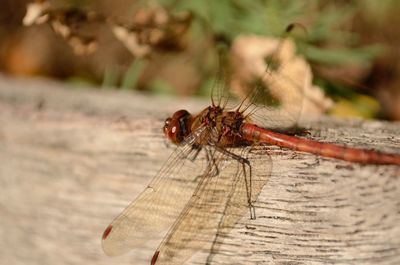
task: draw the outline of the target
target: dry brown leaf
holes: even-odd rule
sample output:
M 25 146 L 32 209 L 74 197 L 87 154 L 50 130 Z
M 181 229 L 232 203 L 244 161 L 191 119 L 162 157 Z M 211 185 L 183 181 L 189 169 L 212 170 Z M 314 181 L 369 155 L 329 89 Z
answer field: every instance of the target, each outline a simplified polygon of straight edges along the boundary
M 154 6 L 154 7 L 137 11 L 133 18 L 133 23 L 125 24 L 115 21 L 109 21 L 112 27 L 113 32 L 117 39 L 122 42 L 129 51 L 136 57 L 145 57 L 150 55 L 155 49 L 164 50 L 179 50 L 183 49 L 185 45 L 184 36 L 190 25 L 192 17 L 189 12 L 184 12 L 175 16 L 168 14 L 166 10 L 159 6 Z
M 96 12 L 72 8 L 53 9 L 47 0 L 37 0 L 36 2 L 27 4 L 27 12 L 23 20 L 24 26 L 30 26 L 36 24 L 48 23 L 56 34 L 62 37 L 73 49 L 76 54 L 81 55 L 85 55 L 93 53 L 98 46 L 94 31 L 90 26 L 100 27 L 105 24 L 110 26 L 116 38 L 136 57 L 144 57 L 149 56 L 154 50 L 171 51 L 178 51 L 185 48 L 185 35 L 191 23 L 192 17 L 191 12 L 185 12 L 175 15 L 169 14 L 166 9 L 156 5 L 148 8 L 143 8 L 137 11 L 132 17 L 130 22 L 123 22 L 113 17 L 108 17 Z
M 47 12 L 50 6 L 48 2 L 44 1 L 46 2 L 36 2 L 28 3 L 27 6 L 27 11 L 25 16 L 23 19 L 23 25 L 26 26 L 30 26 L 36 24 L 42 24 L 48 21 L 49 17 L 49 15 Z

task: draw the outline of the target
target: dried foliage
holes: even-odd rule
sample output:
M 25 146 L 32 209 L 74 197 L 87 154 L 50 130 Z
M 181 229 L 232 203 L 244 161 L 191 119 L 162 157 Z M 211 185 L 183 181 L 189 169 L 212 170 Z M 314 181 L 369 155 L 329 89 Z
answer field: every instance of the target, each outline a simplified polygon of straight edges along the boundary
M 23 25 L 28 26 L 38 24 L 48 23 L 56 34 L 57 34 L 67 41 L 74 50 L 74 52 L 80 55 L 90 54 L 96 50 L 97 46 L 96 39 L 92 36 L 88 36 L 84 35 L 80 32 L 80 28 L 86 23 L 100 23 L 104 21 L 104 17 L 94 12 L 88 12 L 78 9 L 52 9 L 47 1 L 38 1 L 33 3 L 29 3 L 27 6 L 27 13 L 23 20 Z
M 122 67 L 115 73 L 111 71 L 104 71 L 103 83 L 113 86 L 129 83 L 131 87 L 138 87 L 156 91 L 171 91 L 177 84 L 170 79 L 179 79 L 180 87 L 175 89 L 175 93 L 208 95 L 210 90 L 207 84 L 211 84 L 217 70 L 217 47 L 222 43 L 227 44 L 238 57 L 236 61 L 249 60 L 248 64 L 263 65 L 263 74 L 254 72 L 251 67 L 239 71 L 235 69 L 237 75 L 232 83 L 237 91 L 239 82 L 243 94 L 254 81 L 249 80 L 274 74 L 269 71 L 265 74 L 265 68 L 272 69 L 261 58 L 263 48 L 256 45 L 270 45 L 258 40 L 254 45 L 250 36 L 256 35 L 261 40 L 267 37 L 281 38 L 285 27 L 292 22 L 299 22 L 307 28 L 306 36 L 296 36 L 296 45 L 300 41 L 302 45 L 296 47 L 296 52 L 301 54 L 310 63 L 313 74 L 307 70 L 310 66 L 299 67 L 303 74 L 289 76 L 288 83 L 296 83 L 295 88 L 305 84 L 302 90 L 306 96 L 304 107 L 313 109 L 317 114 L 332 108 L 332 101 L 328 101 L 322 92 L 317 92 L 312 80 L 327 94 L 340 103 L 333 107 L 332 113 L 343 115 L 374 117 L 384 110 L 383 117 L 400 118 L 398 107 L 400 95 L 396 79 L 398 57 L 396 36 L 397 14 L 400 6 L 396 0 L 383 0 L 378 3 L 374 0 L 358 1 L 323 1 L 239 0 L 235 1 L 223 0 L 186 1 L 180 0 L 135 1 L 129 5 L 134 6 L 132 14 L 122 19 L 119 13 L 106 10 L 86 11 L 82 7 L 70 8 L 54 8 L 49 4 L 50 0 L 38 0 L 28 5 L 28 11 L 24 19 L 24 25 L 49 24 L 55 33 L 65 39 L 77 54 L 92 54 L 99 45 L 96 28 L 108 28 L 117 40 L 124 45 L 135 58 L 133 63 L 128 67 L 132 59 L 125 56 Z M 182 62 L 191 63 L 192 72 L 197 72 L 196 76 L 180 74 L 186 67 Z M 172 51 L 175 57 L 160 60 L 159 55 L 164 55 Z M 176 73 L 166 79 L 159 78 L 163 72 Z M 202 80 L 195 82 L 200 89 L 193 93 L 193 80 Z M 384 37 L 393 44 L 380 43 L 379 37 Z M 119 82 L 122 78 L 113 75 L 124 76 L 133 82 Z M 124 1 L 124 12 L 130 13 L 130 9 Z M 172 65 L 168 70 L 160 69 L 161 66 Z M 271 93 L 284 105 L 286 101 Z M 291 75 L 281 73 L 279 77 Z M 260 57 L 251 54 L 259 52 Z M 240 43 L 241 49 L 235 48 Z M 145 57 L 145 61 L 137 60 Z M 250 43 L 244 43 L 243 38 Z M 185 93 L 184 87 L 189 87 Z
M 87 24 L 100 23 L 106 24 L 110 26 L 117 39 L 121 41 L 134 56 L 141 58 L 148 56 L 155 50 L 161 50 L 165 51 L 176 50 L 180 50 L 185 47 L 183 37 L 189 27 L 192 18 L 189 12 L 182 13 L 177 16 L 172 16 L 165 11 L 162 7 L 156 6 L 151 9 L 141 9 L 134 15 L 132 23 L 125 23 L 114 18 L 107 17 L 93 11 L 87 11 L 74 8 L 62 9 L 52 9 L 48 1 L 40 0 L 27 5 L 27 13 L 23 20 L 23 24 L 27 26 L 38 24 L 48 23 L 56 34 L 57 34 L 67 41 L 77 54 L 82 55 L 93 53 L 97 47 L 97 42 L 95 36 L 84 35 L 81 31 Z
M 192 17 L 190 12 L 184 12 L 176 16 L 172 16 L 167 13 L 165 9 L 161 8 L 159 5 L 151 9 L 142 9 L 137 12 L 131 24 L 124 24 L 116 22 L 111 22 L 113 31 L 115 35 L 128 49 L 135 57 L 144 57 L 150 55 L 153 49 L 157 49 L 166 51 L 181 50 L 185 47 L 185 45 L 183 37 L 189 28 Z

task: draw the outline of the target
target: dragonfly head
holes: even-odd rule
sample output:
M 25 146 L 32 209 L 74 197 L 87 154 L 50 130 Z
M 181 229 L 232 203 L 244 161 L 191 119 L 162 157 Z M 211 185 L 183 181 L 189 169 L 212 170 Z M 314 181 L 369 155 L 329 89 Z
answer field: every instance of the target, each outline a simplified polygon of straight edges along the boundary
M 176 112 L 175 112 L 172 117 L 167 118 L 165 121 L 163 129 L 165 136 L 173 142 L 173 143 L 178 144 L 182 142 L 186 136 L 188 136 L 191 132 L 192 116 L 188 111 L 184 110 L 180 110 Z

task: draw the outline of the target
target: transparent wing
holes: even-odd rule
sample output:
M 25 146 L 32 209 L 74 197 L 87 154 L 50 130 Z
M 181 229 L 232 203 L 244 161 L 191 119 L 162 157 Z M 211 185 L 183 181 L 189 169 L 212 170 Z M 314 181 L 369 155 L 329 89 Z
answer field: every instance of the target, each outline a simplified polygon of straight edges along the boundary
M 219 168 L 219 175 L 208 174 L 205 176 L 179 218 L 172 228 L 167 236 L 157 250 L 152 263 L 159 265 L 164 264 L 173 265 L 182 264 L 196 252 L 203 248 L 208 243 L 212 243 L 217 234 L 221 231 L 225 234 L 232 229 L 236 223 L 244 214 L 249 213 L 249 197 L 252 203 L 256 200 L 267 179 L 265 172 L 258 174 L 250 174 L 250 169 L 247 164 L 245 171 L 242 163 L 227 156 L 220 153 L 217 153 L 214 159 Z
M 256 123 L 261 126 L 273 129 L 284 129 L 296 126 L 305 113 L 319 114 L 332 107 L 332 101 L 324 96 L 321 90 L 312 84 L 312 72 L 310 67 L 305 59 L 296 53 L 296 48 L 294 43 L 289 37 L 281 40 L 268 38 L 252 37 L 248 37 L 244 39 L 238 39 L 232 48 L 231 53 L 232 63 L 235 69 L 235 75 L 231 83 L 232 88 L 236 95 L 245 100 L 240 109 L 245 110 L 252 122 Z
M 232 109 L 239 102 L 235 102 L 234 98 L 232 98 L 231 91 L 230 93 L 228 83 L 229 79 L 230 71 L 229 65 L 227 59 L 227 51 L 222 48 L 220 48 L 218 52 L 218 71 L 213 83 L 211 93 L 211 101 L 214 106 L 219 106 L 225 109 Z
M 161 239 L 177 218 L 192 195 L 197 185 L 198 176 L 203 173 L 205 161 L 199 157 L 194 161 L 190 161 L 189 157 L 199 151 L 192 147 L 193 143 L 200 137 L 204 137 L 207 132 L 206 127 L 201 127 L 194 132 L 179 146 L 175 150 L 158 173 L 143 192 L 108 226 L 103 235 L 102 245 L 105 253 L 109 255 L 119 255 L 141 245 L 148 240 L 157 239 Z
M 242 152 L 249 152 L 248 159 L 251 165 L 251 175 L 249 175 L 249 171 L 247 169 L 245 174 L 242 174 L 236 178 L 236 182 L 228 201 L 221 220 L 218 226 L 217 236 L 213 242 L 206 264 L 213 264 L 212 259 L 214 254 L 218 253 L 218 251 L 224 239 L 228 234 L 236 223 L 243 217 L 249 215 L 249 209 L 247 201 L 248 191 L 246 187 L 250 188 L 250 192 L 251 202 L 254 208 L 253 217 L 257 219 L 257 200 L 263 188 L 271 174 L 272 168 L 272 163 L 271 159 L 264 146 L 252 146 Z
M 296 125 L 302 110 L 304 97 L 303 88 L 305 87 L 304 80 L 307 70 L 307 63 L 295 54 L 293 43 L 286 40 L 281 41 L 275 40 L 275 48 L 270 50 L 270 61 L 266 64 L 260 57 L 254 58 L 255 66 L 250 71 L 256 79 L 252 87 L 250 85 L 250 91 L 241 90 L 239 96 L 245 99 L 243 103 L 242 109 L 246 109 L 246 114 L 249 114 L 251 121 L 265 127 L 272 128 L 287 128 Z

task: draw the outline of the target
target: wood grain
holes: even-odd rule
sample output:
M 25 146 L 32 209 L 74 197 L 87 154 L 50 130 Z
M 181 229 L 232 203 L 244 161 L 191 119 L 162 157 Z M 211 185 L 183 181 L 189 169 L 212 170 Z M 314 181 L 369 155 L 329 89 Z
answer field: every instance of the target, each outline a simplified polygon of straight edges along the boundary
M 115 216 L 146 186 L 173 149 L 163 138 L 161 131 L 164 118 L 179 107 L 198 111 L 207 101 L 151 97 L 122 91 L 71 89 L 50 81 L 16 80 L 0 76 L 0 255 L 2 264 L 148 264 L 155 248 L 145 247 L 120 257 L 108 257 L 102 252 L 100 239 L 103 231 Z M 215 264 L 400 264 L 400 168 L 396 166 L 362 166 L 332 159 L 327 159 L 273 147 L 262 147 L 266 159 L 252 159 L 252 165 L 262 171 L 272 161 L 272 170 L 256 205 L 256 221 L 244 216 L 227 237 L 217 239 L 222 242 L 218 253 L 205 252 L 196 254 L 188 264 L 204 264 L 207 257 Z M 400 153 L 400 124 L 373 121 L 369 122 L 324 118 L 302 124 L 311 129 L 309 137 L 319 140 Z

